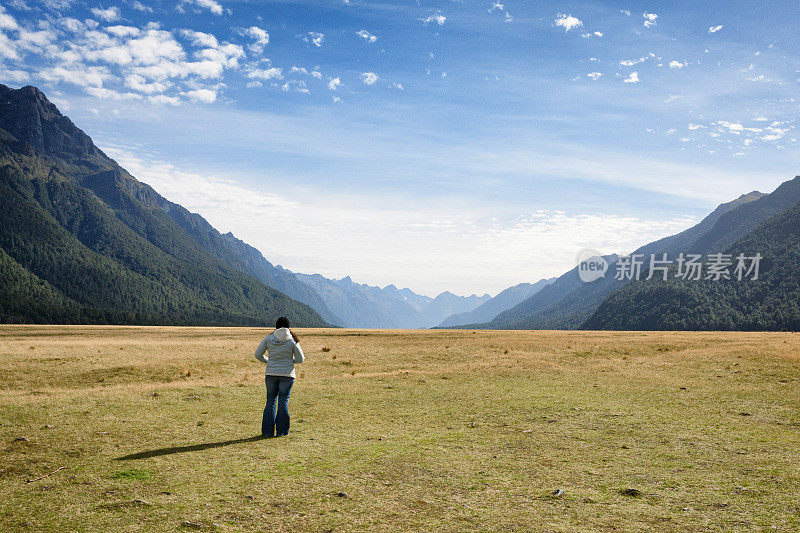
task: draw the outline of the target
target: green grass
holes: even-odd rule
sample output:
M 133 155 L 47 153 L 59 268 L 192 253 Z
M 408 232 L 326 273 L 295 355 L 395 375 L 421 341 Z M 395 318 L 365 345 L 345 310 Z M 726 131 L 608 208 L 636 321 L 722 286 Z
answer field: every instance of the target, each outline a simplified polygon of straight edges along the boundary
M 113 475 L 113 477 L 118 479 L 137 480 L 144 480 L 152 478 L 152 473 L 146 471 L 135 469 L 129 469 L 116 472 Z
M 800 336 L 794 334 L 542 332 L 396 331 L 300 330 L 307 357 L 291 396 L 292 429 L 288 438 L 257 440 L 264 397 L 263 368 L 251 356 L 264 331 L 249 329 L 0 327 L 0 446 L 2 446 L 0 530 L 182 530 L 186 521 L 211 530 L 317 531 L 398 530 L 549 530 L 794 531 L 800 529 L 800 388 Z M 27 481 L 65 467 L 43 480 Z M 625 495 L 625 489 L 637 489 L 639 496 Z

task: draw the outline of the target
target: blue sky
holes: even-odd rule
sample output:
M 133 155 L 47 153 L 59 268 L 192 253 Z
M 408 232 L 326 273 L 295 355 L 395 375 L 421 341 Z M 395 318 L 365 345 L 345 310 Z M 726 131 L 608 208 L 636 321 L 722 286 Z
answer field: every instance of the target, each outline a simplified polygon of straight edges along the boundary
M 643 243 L 686 228 L 722 202 L 755 189 L 768 191 L 798 173 L 797 138 L 800 4 L 785 2 L 474 2 L 262 1 L 196 0 L 182 2 L 22 0 L 0 3 L 0 80 L 12 86 L 36 85 L 113 157 L 168 198 L 204 215 L 222 231 L 230 231 L 259 248 L 269 260 L 295 270 L 381 285 L 392 283 L 432 295 L 446 289 L 460 294 L 496 292 L 512 284 L 559 274 L 573 265 L 581 248 L 624 253 Z

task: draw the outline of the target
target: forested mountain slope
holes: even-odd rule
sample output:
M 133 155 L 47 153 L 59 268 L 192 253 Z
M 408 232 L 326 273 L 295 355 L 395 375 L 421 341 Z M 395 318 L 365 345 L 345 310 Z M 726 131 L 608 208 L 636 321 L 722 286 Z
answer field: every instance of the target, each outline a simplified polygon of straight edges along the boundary
M 18 322 L 237 325 L 267 325 L 280 315 L 292 316 L 297 325 L 320 326 L 326 323 L 314 310 L 257 280 L 235 257 L 215 248 L 226 240 L 203 219 L 164 199 L 148 186 L 139 182 L 100 150 L 34 86 L 15 90 L 0 84 L 0 211 L 4 220 L 0 229 L 0 321 Z

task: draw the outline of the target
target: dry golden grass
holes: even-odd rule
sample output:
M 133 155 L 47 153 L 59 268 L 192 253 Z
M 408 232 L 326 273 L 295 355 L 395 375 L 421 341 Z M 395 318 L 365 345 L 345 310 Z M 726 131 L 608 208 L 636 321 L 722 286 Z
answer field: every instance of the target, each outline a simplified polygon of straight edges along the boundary
M 785 333 L 668 333 L 299 330 L 306 357 L 291 397 L 292 429 L 287 439 L 256 440 L 264 397 L 263 370 L 251 354 L 266 331 L 246 328 L 185 328 L 4 326 L 0 328 L 0 448 L 0 530 L 172 530 L 197 527 L 222 530 L 538 530 L 799 530 L 800 518 L 800 335 Z M 635 488 L 639 497 L 620 493 Z

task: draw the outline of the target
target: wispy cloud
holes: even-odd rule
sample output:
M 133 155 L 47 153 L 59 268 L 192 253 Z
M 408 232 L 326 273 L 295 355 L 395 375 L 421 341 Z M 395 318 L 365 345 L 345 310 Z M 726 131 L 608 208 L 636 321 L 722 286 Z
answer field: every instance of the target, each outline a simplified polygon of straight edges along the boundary
M 304 42 L 312 44 L 317 47 L 321 47 L 325 38 L 325 34 L 318 32 L 312 32 L 299 36 Z
M 428 24 L 432 22 L 440 26 L 444 25 L 445 21 L 447 20 L 445 16 L 439 10 L 426 17 L 418 19 L 424 24 Z
M 91 11 L 92 15 L 104 21 L 108 22 L 112 22 L 120 19 L 121 13 L 118 7 L 113 6 L 106 9 L 96 8 L 92 8 Z
M 208 11 L 215 15 L 223 15 L 223 8 L 221 4 L 215 0 L 183 0 L 181 4 L 178 4 L 179 7 L 184 4 L 189 5 L 193 5 L 197 7 Z
M 624 83 L 630 83 L 632 84 L 639 83 L 640 79 L 639 78 L 638 72 L 635 71 L 630 73 L 628 77 L 624 79 Z
M 569 32 L 572 29 L 583 26 L 583 22 L 579 19 L 571 15 L 559 13 L 554 21 L 555 26 L 563 28 L 565 32 Z
M 373 85 L 378 81 L 379 77 L 373 72 L 363 72 L 360 76 L 362 82 L 366 85 Z
M 362 29 L 355 33 L 361 38 L 367 42 L 372 43 L 376 42 L 378 38 L 365 29 Z
M 378 203 L 361 195 L 325 194 L 294 194 L 290 188 L 279 193 L 263 191 L 230 179 L 196 172 L 185 172 L 168 163 L 142 155 L 127 147 L 103 146 L 105 150 L 136 176 L 167 197 L 202 215 L 222 232 L 232 231 L 238 237 L 260 249 L 272 261 L 298 272 L 319 273 L 338 278 L 350 275 L 355 281 L 384 285 L 390 282 L 435 294 L 446 288 L 461 294 L 479 290 L 496 292 L 514 283 L 557 275 L 574 266 L 575 259 L 582 248 L 591 247 L 604 252 L 628 253 L 642 244 L 682 230 L 697 222 L 693 216 L 679 216 L 665 220 L 592 212 L 545 210 L 511 213 L 502 218 L 488 216 L 480 211 L 465 213 L 435 202 L 423 201 L 407 206 Z M 263 227 L 271 227 L 271 234 L 291 234 L 294 247 L 274 248 Z M 414 249 L 414 254 L 396 254 L 397 249 Z M 326 257 L 323 263 L 313 258 Z M 470 268 L 454 268 L 460 264 Z
M 249 37 L 255 41 L 248 46 L 249 50 L 256 54 L 261 54 L 266 46 L 270 41 L 269 33 L 265 30 L 256 26 L 251 26 L 251 27 L 244 29 L 240 32 L 241 34 Z

